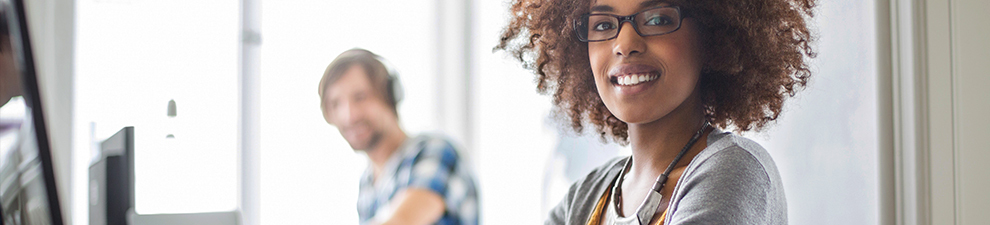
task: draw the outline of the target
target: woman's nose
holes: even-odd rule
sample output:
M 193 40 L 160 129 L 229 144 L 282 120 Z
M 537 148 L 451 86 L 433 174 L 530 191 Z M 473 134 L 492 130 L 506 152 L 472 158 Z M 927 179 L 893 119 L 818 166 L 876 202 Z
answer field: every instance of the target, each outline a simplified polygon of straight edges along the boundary
M 635 30 L 633 26 L 633 22 L 629 20 L 629 23 L 621 22 L 619 32 L 614 40 L 613 49 L 613 53 L 619 56 L 629 57 L 629 56 L 643 52 L 645 47 L 645 44 L 642 36 L 639 35 Z

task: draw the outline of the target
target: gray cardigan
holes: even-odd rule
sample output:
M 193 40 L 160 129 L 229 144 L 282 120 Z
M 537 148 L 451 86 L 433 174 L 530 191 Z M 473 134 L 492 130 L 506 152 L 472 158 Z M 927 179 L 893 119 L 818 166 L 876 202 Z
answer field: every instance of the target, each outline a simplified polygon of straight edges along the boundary
M 693 158 L 674 188 L 665 224 L 787 224 L 786 200 L 780 176 L 774 162 L 766 150 L 753 141 L 716 128 L 709 134 L 706 148 Z M 595 169 L 584 178 L 575 182 L 561 201 L 550 213 L 544 224 L 586 224 L 599 199 L 612 181 L 619 173 L 628 157 L 621 157 L 612 160 L 602 166 Z

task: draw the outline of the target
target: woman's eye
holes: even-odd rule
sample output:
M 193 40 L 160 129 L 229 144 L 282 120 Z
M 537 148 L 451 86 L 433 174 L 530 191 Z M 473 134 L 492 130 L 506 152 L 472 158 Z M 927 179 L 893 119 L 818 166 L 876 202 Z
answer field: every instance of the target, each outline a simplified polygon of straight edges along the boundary
M 592 28 L 596 31 L 603 31 L 613 29 L 615 28 L 614 24 L 613 24 L 610 22 L 600 22 L 602 23 L 598 23 Z
M 672 21 L 669 17 L 663 16 L 656 16 L 648 19 L 644 24 L 644 25 L 651 26 L 661 26 L 668 25 L 672 23 Z

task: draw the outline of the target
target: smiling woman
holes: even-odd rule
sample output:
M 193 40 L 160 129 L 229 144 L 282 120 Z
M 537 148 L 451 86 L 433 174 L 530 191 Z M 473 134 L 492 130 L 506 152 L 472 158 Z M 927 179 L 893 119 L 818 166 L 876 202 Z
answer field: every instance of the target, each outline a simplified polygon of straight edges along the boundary
M 586 121 L 592 123 L 603 139 L 631 145 L 632 156 L 613 160 L 576 182 L 548 219 L 549 224 L 652 224 L 706 223 L 782 224 L 787 222 L 786 204 L 782 183 L 775 164 L 766 150 L 752 141 L 721 129 L 733 129 L 738 131 L 759 130 L 779 116 L 785 100 L 805 86 L 811 74 L 806 61 L 815 55 L 810 46 L 813 37 L 805 21 L 811 17 L 815 2 L 811 0 L 747 1 L 716 2 L 708 1 L 596 1 L 518 0 L 511 7 L 512 19 L 496 49 L 507 50 L 537 74 L 537 91 L 552 94 L 554 106 L 571 122 L 571 127 L 580 133 Z
M 815 55 L 809 44 L 812 40 L 811 32 L 805 24 L 805 19 L 812 17 L 812 7 L 816 4 L 811 0 L 793 0 L 762 3 L 754 1 L 738 1 L 713 3 L 709 1 L 669 1 L 683 7 L 683 14 L 703 29 L 698 38 L 702 47 L 695 52 L 704 56 L 700 97 L 706 104 L 706 115 L 712 119 L 712 123 L 721 127 L 733 126 L 741 131 L 760 128 L 778 117 L 786 96 L 793 96 L 807 81 L 810 75 L 806 59 Z M 583 130 L 582 119 L 588 118 L 605 138 L 606 132 L 618 142 L 627 142 L 627 125 L 609 112 L 595 89 L 590 60 L 587 56 L 589 45 L 581 44 L 580 36 L 571 31 L 581 25 L 577 19 L 591 10 L 591 1 L 515 1 L 511 10 L 516 16 L 502 35 L 501 43 L 497 48 L 510 52 L 539 76 L 537 90 L 542 93 L 553 92 L 555 105 L 564 106 L 574 129 Z M 600 5 L 599 11 L 610 11 L 612 6 Z M 652 5 L 659 1 L 644 1 L 641 5 Z

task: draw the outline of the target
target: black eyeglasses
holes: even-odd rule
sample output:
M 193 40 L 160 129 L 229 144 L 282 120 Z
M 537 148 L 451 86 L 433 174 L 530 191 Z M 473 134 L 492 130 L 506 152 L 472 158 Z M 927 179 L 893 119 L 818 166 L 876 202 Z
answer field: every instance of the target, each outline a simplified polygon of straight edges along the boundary
M 593 42 L 610 40 L 617 37 L 621 28 L 621 24 L 627 21 L 631 22 L 634 29 L 640 36 L 656 36 L 670 33 L 679 30 L 683 16 L 679 6 L 664 6 L 644 10 L 628 16 L 621 16 L 610 14 L 585 14 L 575 21 L 574 29 L 580 41 L 585 42 Z

